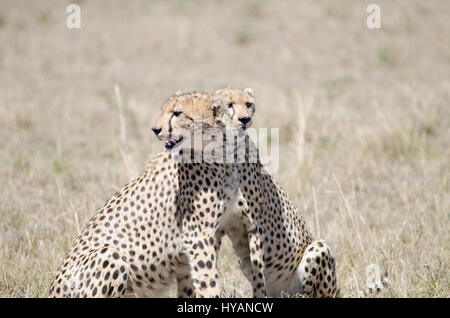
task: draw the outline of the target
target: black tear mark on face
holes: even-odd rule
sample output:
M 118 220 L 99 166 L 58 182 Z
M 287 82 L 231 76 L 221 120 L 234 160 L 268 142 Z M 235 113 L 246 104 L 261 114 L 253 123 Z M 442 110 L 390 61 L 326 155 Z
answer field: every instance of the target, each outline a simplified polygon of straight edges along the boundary
M 235 114 L 235 110 L 232 102 L 231 101 L 228 105 L 229 109 L 232 109 L 232 113 L 230 115 L 231 120 L 233 118 Z

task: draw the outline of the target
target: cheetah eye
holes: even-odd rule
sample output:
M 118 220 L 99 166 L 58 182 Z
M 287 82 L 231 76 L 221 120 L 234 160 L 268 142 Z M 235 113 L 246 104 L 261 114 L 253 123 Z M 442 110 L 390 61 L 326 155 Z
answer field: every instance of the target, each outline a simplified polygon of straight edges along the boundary
M 246 102 L 246 106 L 249 108 L 254 104 L 250 102 Z
M 176 118 L 177 117 L 181 114 L 181 111 L 174 111 L 173 114 Z

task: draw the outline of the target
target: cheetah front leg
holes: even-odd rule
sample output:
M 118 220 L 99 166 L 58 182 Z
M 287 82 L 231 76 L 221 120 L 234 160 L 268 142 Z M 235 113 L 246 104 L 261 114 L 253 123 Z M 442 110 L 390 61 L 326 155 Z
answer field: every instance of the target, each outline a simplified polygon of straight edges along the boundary
M 218 278 L 216 242 L 214 234 L 208 235 L 201 230 L 198 226 L 189 227 L 191 233 L 195 233 L 195 235 L 191 235 L 183 240 L 183 248 L 189 260 L 190 270 L 190 274 L 195 291 L 196 297 L 205 298 L 220 297 L 220 290 Z
M 246 201 L 240 193 L 240 198 L 238 201 L 239 208 L 241 209 L 241 219 L 247 230 L 251 264 L 252 276 L 253 297 L 258 298 L 266 297 L 265 278 L 265 270 L 263 240 L 263 231 L 252 216 L 250 215 L 256 216 L 258 212 L 258 207 L 254 203 L 252 210 L 253 213 L 250 212 Z
M 249 244 L 250 252 L 250 256 L 252 271 L 252 283 L 254 296 L 252 297 L 259 298 L 266 297 L 265 278 L 264 274 L 265 270 L 265 267 L 263 251 L 263 239 L 258 226 L 255 226 L 249 230 L 248 235 Z
M 180 263 L 178 266 L 176 274 L 177 288 L 177 298 L 191 298 L 196 296 L 194 292 L 194 287 L 190 271 L 189 261 L 187 256 L 183 255 Z
M 177 297 L 182 298 L 189 298 L 196 297 L 194 291 L 195 289 L 190 271 L 189 270 L 190 268 L 187 259 L 185 266 L 180 267 L 178 271 L 176 276 L 177 282 Z M 220 251 L 222 238 L 225 234 L 223 229 L 218 229 L 216 233 L 215 240 L 215 249 L 217 255 Z

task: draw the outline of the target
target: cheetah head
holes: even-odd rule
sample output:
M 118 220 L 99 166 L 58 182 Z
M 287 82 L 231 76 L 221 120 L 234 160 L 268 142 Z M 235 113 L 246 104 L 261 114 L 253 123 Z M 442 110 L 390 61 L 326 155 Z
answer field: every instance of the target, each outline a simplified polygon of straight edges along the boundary
M 162 115 L 156 121 L 152 128 L 153 131 L 160 140 L 165 142 L 165 146 L 166 150 L 171 151 L 187 146 L 188 141 L 190 142 L 194 130 L 199 128 L 203 130 L 214 125 L 213 112 L 211 108 L 210 95 L 206 93 L 196 92 L 180 93 L 178 92 L 167 99 L 164 103 L 162 109 Z
M 253 90 L 250 88 L 243 89 L 225 88 L 216 91 L 211 97 L 212 102 L 211 104 L 215 120 L 218 124 L 230 129 L 238 130 L 238 131 L 243 132 L 252 125 L 252 118 L 255 112 L 255 102 Z

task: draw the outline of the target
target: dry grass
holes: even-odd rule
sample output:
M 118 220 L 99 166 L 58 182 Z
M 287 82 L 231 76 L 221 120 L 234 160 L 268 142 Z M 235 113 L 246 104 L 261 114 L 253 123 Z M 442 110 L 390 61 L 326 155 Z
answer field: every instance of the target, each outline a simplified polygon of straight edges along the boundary
M 280 127 L 280 170 L 276 177 L 303 212 L 314 231 L 328 242 L 336 255 L 338 279 L 343 297 L 363 297 L 366 285 L 366 268 L 373 263 L 388 273 L 389 285 L 381 295 L 387 297 L 450 297 L 449 249 L 450 209 L 450 26 L 448 1 L 378 1 L 382 9 L 382 29 L 370 30 L 365 27 L 365 2 L 324 0 L 311 2 L 287 1 L 81 1 L 82 27 L 79 31 L 65 28 L 66 1 L 23 1 L 7 0 L 0 3 L 0 203 L 0 297 L 45 297 L 51 278 L 80 228 L 112 194 L 135 175 L 148 156 L 163 147 L 150 133 L 151 124 L 158 115 L 162 101 L 177 90 L 198 89 L 212 90 L 226 84 L 254 88 L 257 95 L 256 127 Z M 227 296 L 250 296 L 250 288 L 240 272 L 229 244 L 225 244 L 220 266 Z M 120 87 L 122 106 L 116 104 L 115 84 Z

